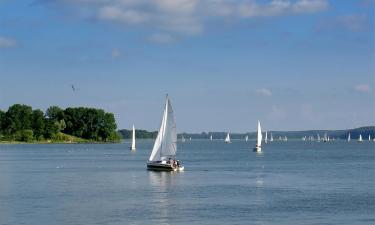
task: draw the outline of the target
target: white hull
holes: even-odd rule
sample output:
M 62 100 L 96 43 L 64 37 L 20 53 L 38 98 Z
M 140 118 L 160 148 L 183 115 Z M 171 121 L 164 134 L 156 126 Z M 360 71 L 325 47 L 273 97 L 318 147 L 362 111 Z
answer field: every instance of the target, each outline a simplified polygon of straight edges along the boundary
M 257 146 L 258 147 L 256 147 L 252 150 L 255 152 L 261 152 L 262 150 L 262 148 Z

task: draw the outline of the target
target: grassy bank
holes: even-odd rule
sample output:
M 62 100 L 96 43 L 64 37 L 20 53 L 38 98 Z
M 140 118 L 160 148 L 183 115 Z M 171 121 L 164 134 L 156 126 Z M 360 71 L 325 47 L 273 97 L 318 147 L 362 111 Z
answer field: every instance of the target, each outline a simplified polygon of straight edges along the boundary
M 52 138 L 51 139 L 35 140 L 30 141 L 26 142 L 11 140 L 3 139 L 2 140 L 0 136 L 0 144 L 70 144 L 89 143 L 117 143 L 115 142 L 100 142 L 98 141 L 85 139 L 70 135 L 59 132 Z

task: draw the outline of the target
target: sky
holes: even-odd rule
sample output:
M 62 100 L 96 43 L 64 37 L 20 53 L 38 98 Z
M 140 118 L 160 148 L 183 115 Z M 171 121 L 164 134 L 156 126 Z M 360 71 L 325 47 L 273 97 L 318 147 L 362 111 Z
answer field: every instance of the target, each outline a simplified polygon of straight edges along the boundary
M 170 96 L 174 110 L 178 131 L 192 132 L 215 131 L 243 132 L 254 131 L 259 119 L 264 130 L 343 129 L 375 124 L 375 0 L 151 0 L 0 0 L 0 109 L 6 111 L 11 104 L 20 103 L 44 110 L 53 104 L 63 108 L 81 106 L 100 108 L 114 113 L 119 128 L 130 128 L 134 123 L 137 129 L 157 130 L 160 124 L 166 93 Z

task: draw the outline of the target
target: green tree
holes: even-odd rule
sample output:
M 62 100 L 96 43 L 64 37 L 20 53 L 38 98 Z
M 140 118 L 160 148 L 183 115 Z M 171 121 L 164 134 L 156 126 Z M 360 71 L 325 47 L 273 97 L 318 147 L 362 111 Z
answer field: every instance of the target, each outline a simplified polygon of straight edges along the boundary
M 54 137 L 59 131 L 59 125 L 55 122 L 51 120 L 47 119 L 45 125 L 44 136 L 46 139 L 50 139 Z
M 16 104 L 11 106 L 5 114 L 4 126 L 4 130 L 9 134 L 13 134 L 18 131 L 31 129 L 32 119 L 32 108 L 29 106 L 18 104 Z
M 5 112 L 4 112 L 0 110 L 0 134 L 1 134 L 3 130 L 3 126 L 5 118 Z
M 37 110 L 33 110 L 32 116 L 33 120 L 32 121 L 32 125 L 33 133 L 35 137 L 35 139 L 40 140 L 42 139 L 45 131 L 45 120 L 43 111 L 42 111 L 38 109 Z
M 64 110 L 63 110 L 57 106 L 52 106 L 47 109 L 46 114 L 47 118 L 55 122 L 58 121 L 60 121 L 64 119 Z

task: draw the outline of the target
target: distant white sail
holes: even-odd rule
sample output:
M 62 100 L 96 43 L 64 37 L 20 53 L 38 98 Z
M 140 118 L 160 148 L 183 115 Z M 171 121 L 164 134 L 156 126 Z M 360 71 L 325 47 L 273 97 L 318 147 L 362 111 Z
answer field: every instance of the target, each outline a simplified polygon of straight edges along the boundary
M 159 161 L 166 158 L 175 156 L 177 149 L 177 134 L 173 111 L 169 98 L 167 96 L 162 120 L 160 128 L 156 139 L 154 145 L 152 152 L 149 158 L 149 161 Z
M 284 138 L 284 141 L 287 141 L 288 140 L 286 135 Z
M 274 138 L 273 140 L 273 136 L 271 132 L 270 142 L 273 142 Z
M 182 134 L 181 141 L 184 142 L 185 142 L 185 139 L 183 135 Z
M 225 143 L 231 143 L 230 135 L 228 131 L 226 138 L 225 139 Z
M 360 133 L 359 137 L 358 142 L 362 142 L 363 141 L 362 136 Z
M 371 140 L 371 136 L 369 134 L 368 139 L 370 142 Z
M 212 142 L 213 138 L 212 133 L 210 136 L 210 139 Z
M 317 135 L 317 141 L 320 142 L 321 140 L 319 133 Z
M 256 143 L 258 147 L 261 147 L 262 138 L 262 134 L 260 122 L 258 121 L 257 136 L 257 143 Z
M 349 132 L 347 140 L 349 143 L 351 140 L 351 134 Z
M 248 142 L 248 135 L 245 136 L 245 141 Z
M 130 150 L 131 149 L 132 150 L 136 150 L 135 139 L 135 128 L 133 124 L 132 135 L 132 142 Z
M 268 139 L 267 134 L 267 130 L 265 133 L 265 137 L 264 142 L 267 143 Z

